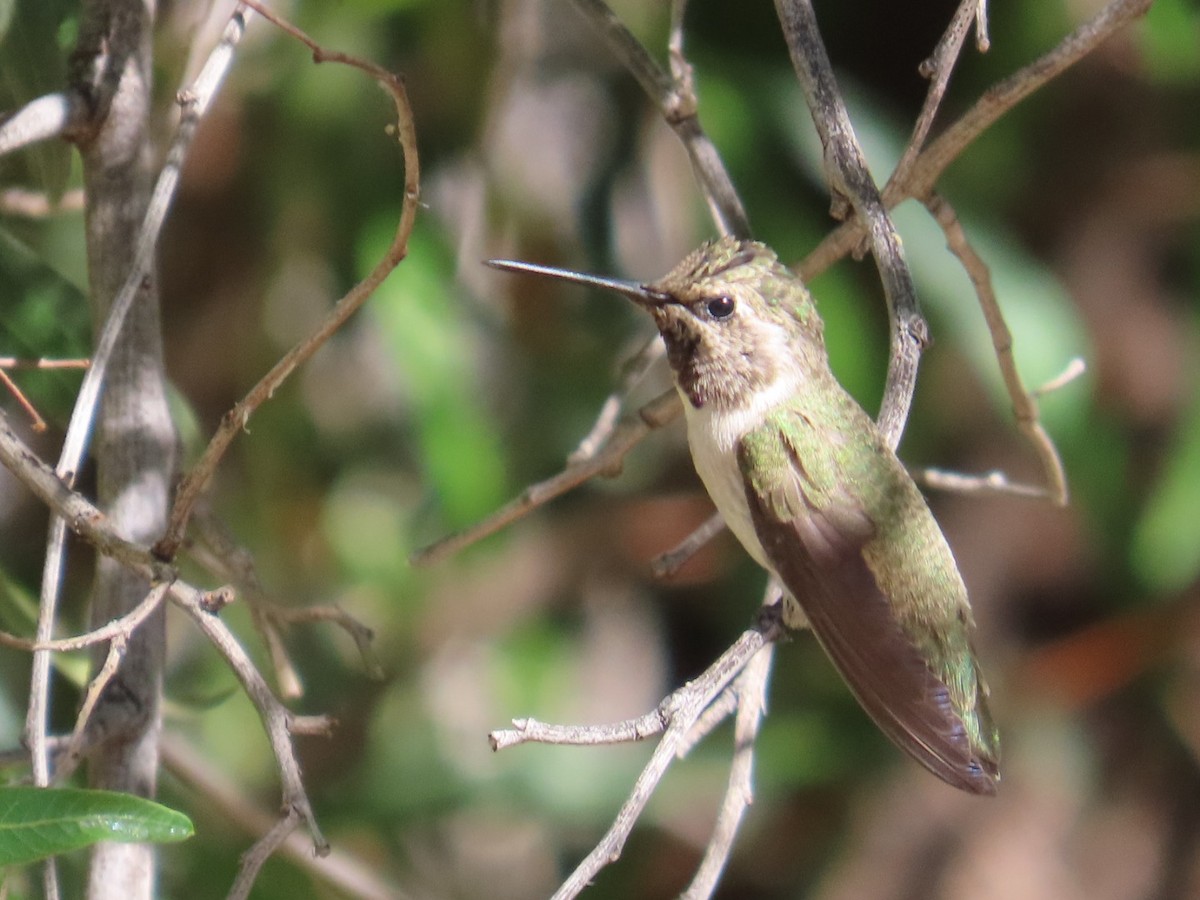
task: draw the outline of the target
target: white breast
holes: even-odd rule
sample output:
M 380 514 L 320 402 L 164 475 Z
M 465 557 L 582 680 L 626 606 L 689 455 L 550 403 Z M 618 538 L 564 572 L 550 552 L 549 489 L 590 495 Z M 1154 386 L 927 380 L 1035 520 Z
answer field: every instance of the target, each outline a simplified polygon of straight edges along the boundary
M 772 385 L 759 391 L 745 405 L 734 410 L 719 412 L 707 407 L 695 408 L 681 391 L 687 424 L 689 446 L 695 467 L 710 496 L 728 526 L 752 557 L 764 568 L 773 571 L 758 540 L 751 518 L 742 477 L 736 459 L 737 444 L 746 433 L 759 425 L 767 414 L 790 396 L 795 387 L 791 379 L 779 379 Z

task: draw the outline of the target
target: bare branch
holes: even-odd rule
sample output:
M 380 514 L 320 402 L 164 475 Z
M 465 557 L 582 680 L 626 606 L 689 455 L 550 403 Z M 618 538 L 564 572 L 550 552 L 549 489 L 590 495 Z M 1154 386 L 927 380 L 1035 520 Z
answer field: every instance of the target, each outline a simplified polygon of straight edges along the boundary
M 258 711 L 272 748 L 281 777 L 283 797 L 279 827 L 283 829 L 285 823 L 290 823 L 288 830 L 298 822 L 303 822 L 310 832 L 316 852 L 321 855 L 328 854 L 329 846 L 318 826 L 305 790 L 291 740 L 292 732 L 321 733 L 328 731 L 331 721 L 323 717 L 296 717 L 280 703 L 243 648 L 225 624 L 205 608 L 204 593 L 182 582 L 175 582 L 171 587 L 171 598 L 199 627 L 222 655 Z
M 888 181 L 888 186 L 904 179 L 924 146 L 949 82 L 950 77 L 972 22 L 977 17 L 979 0 L 960 0 L 959 5 L 948 27 L 929 58 L 921 63 L 919 70 L 923 76 L 929 78 L 931 83 L 910 140 Z M 884 195 L 888 192 L 885 186 Z
M 1012 482 L 1005 474 L 999 471 L 994 471 L 981 475 L 973 475 L 954 472 L 936 468 L 910 469 L 910 474 L 921 484 L 929 488 L 955 493 L 980 495 L 993 494 L 1021 497 L 1040 500 L 1053 499 L 1049 491 L 1043 487 Z
M 48 502 L 51 495 L 74 502 L 74 498 L 60 496 L 79 470 L 96 411 L 100 390 L 127 314 L 141 292 L 152 262 L 153 251 L 177 178 L 184 151 L 193 130 L 181 124 L 180 133 L 146 210 L 124 287 L 104 299 L 108 306 L 93 358 L 78 395 L 56 473 L 63 481 L 42 485 L 51 492 L 42 498 Z M 63 576 L 67 522 L 77 531 L 88 522 L 82 519 L 66 520 L 52 514 L 47 537 L 36 638 L 41 643 L 52 637 Z M 30 698 L 24 730 L 32 758 L 35 784 L 48 784 L 49 771 L 46 732 L 49 689 L 50 657 L 48 651 L 35 651 L 31 671 Z M 107 46 L 99 28 L 95 33 L 83 32 L 80 49 L 92 41 L 98 55 Z M 103 115 L 120 80 L 120 72 L 107 93 L 97 98 L 100 105 L 89 114 Z M 53 869 L 46 869 L 47 896 L 58 897 Z M 220 79 L 200 82 L 211 89 L 197 106 L 197 117 Z M 110 542 L 108 548 L 96 544 L 106 556 L 115 556 L 116 543 Z M 113 227 L 114 236 L 124 237 L 126 229 Z M 109 255 L 95 247 L 89 248 L 103 259 Z M 117 536 L 109 529 L 103 528 L 105 538 Z M 213 69 L 211 57 L 203 75 Z M 25 461 L 30 463 L 37 458 L 29 454 Z M 233 20 L 240 23 L 240 13 L 235 13 Z M 121 253 L 120 262 L 130 258 Z M 112 266 L 117 260 L 105 259 Z
M 583 462 L 593 457 L 610 437 L 628 396 L 640 382 L 654 362 L 661 358 L 665 351 L 665 346 L 656 333 L 623 367 L 617 387 L 604 402 L 592 428 L 568 458 L 569 463 Z
M 290 700 L 303 695 L 303 687 L 280 634 L 280 626 L 318 622 L 330 622 L 346 631 L 356 645 L 369 678 L 383 678 L 382 668 L 372 646 L 373 631 L 344 611 L 334 606 L 320 606 L 295 609 L 272 602 L 263 587 L 251 553 L 238 544 L 225 526 L 206 504 L 201 503 L 197 508 L 194 518 L 203 545 L 196 543 L 189 545 L 188 554 L 210 572 L 237 585 L 250 607 L 255 627 L 267 645 L 281 696 Z
M 82 461 L 97 402 L 110 360 L 126 317 L 150 271 L 159 236 L 177 187 L 185 157 L 200 120 L 207 110 L 231 63 L 234 50 L 244 33 L 246 17 L 244 8 L 240 3 L 229 21 L 218 45 L 211 54 L 193 84 L 178 95 L 182 110 L 180 123 L 165 164 L 154 187 L 138 237 L 135 254 L 126 280 L 113 300 L 78 396 L 60 457 L 58 470 L 68 482 L 72 483 Z
M 56 776 L 61 781 L 69 779 L 87 751 L 89 743 L 87 729 L 92 718 L 92 714 L 104 691 L 115 676 L 129 645 L 129 636 L 120 632 L 112 638 L 103 664 L 88 684 L 66 752 L 60 760 Z M 158 593 L 159 601 L 166 590 L 160 591 L 156 588 L 152 593 Z
M 679 900 L 707 900 L 713 893 L 730 855 L 742 819 L 753 798 L 753 756 L 759 730 L 766 708 L 766 691 L 775 644 L 768 644 L 752 658 L 731 686 L 736 697 L 737 713 L 735 728 L 733 755 L 727 789 L 705 855 L 690 884 Z
M 906 179 L 889 184 L 882 201 L 889 210 L 905 199 L 923 197 L 931 191 L 945 169 L 996 120 L 1015 105 L 1084 57 L 1122 28 L 1146 13 L 1153 0 L 1112 0 L 1100 13 L 1066 37 L 1051 51 L 985 92 L 971 108 L 920 154 Z M 852 251 L 862 241 L 863 227 L 859 221 L 853 220 L 842 224 L 830 234 L 804 259 L 799 268 L 802 278 L 809 280 Z
M 986 53 L 990 48 L 990 41 L 987 14 L 987 0 L 976 0 L 975 20 L 976 34 L 976 44 L 977 48 L 980 53 Z
M 173 569 L 155 558 L 148 550 L 117 535 L 106 516 L 83 496 L 71 490 L 56 473 L 29 448 L 11 428 L 6 414 L 0 409 L 0 462 L 73 531 L 106 556 L 116 559 L 123 565 L 153 581 L 171 581 L 174 577 Z M 36 639 L 41 645 L 51 640 L 50 635 Z
M 262 866 L 286 840 L 294 831 L 301 819 L 300 813 L 293 807 L 285 806 L 280 817 L 264 835 L 242 854 L 237 875 L 226 900 L 244 900 L 248 897 Z
M 747 238 L 751 236 L 748 219 L 740 199 L 715 147 L 700 126 L 691 70 L 682 54 L 682 37 L 672 47 L 671 64 L 674 77 L 667 75 L 603 0 L 575 0 L 575 6 L 603 37 L 612 51 L 636 79 L 683 144 L 690 158 L 693 170 L 720 234 Z M 675 15 L 681 20 L 683 3 L 676 6 Z M 675 28 L 674 35 L 682 34 Z
M 659 578 L 668 578 L 677 573 L 693 556 L 725 527 L 723 516 L 718 512 L 713 515 L 675 547 L 654 559 L 651 565 L 653 573 Z
M 880 432 L 893 450 L 898 445 L 913 397 L 920 353 L 928 341 L 927 326 L 920 312 L 915 290 L 901 244 L 856 139 L 820 35 L 810 0 L 776 0 L 776 7 L 794 66 L 824 150 L 826 174 L 833 194 L 835 212 L 848 201 L 866 231 L 882 280 L 891 322 L 891 350 L 883 399 L 877 421 Z
M 0 369 L 19 370 L 35 369 L 40 370 L 85 369 L 89 367 L 90 363 L 89 359 L 47 359 L 43 358 L 31 359 L 14 357 L 0 356 Z
M 1040 421 L 1037 400 L 1025 387 L 1016 366 L 1012 350 L 1013 341 L 992 287 L 989 268 L 970 244 L 951 205 L 936 193 L 928 196 L 924 204 L 943 230 L 950 250 L 960 261 L 972 282 L 988 327 L 1005 386 L 1013 405 L 1013 414 L 1018 427 L 1033 446 L 1041 464 L 1049 498 L 1059 506 L 1065 505 L 1068 498 L 1068 488 L 1062 462 L 1052 440 Z
M 260 714 L 281 775 L 285 817 L 296 815 L 307 825 L 318 853 L 328 852 L 328 845 L 318 828 L 304 788 L 291 740 L 292 733 L 327 734 L 332 722 L 323 716 L 296 716 L 280 703 L 232 632 L 213 612 L 212 594 L 175 579 L 175 572 L 145 549 L 116 535 L 108 519 L 86 499 L 70 489 L 11 431 L 5 414 L 0 409 L 0 462 L 49 507 L 58 522 L 70 523 L 73 530 L 103 553 L 143 579 L 169 585 L 170 598 L 195 622 L 223 656 Z M 157 602 L 148 597 L 138 615 L 148 616 Z M 48 657 L 48 649 L 40 654 Z
M 979 476 L 948 471 L 936 468 L 910 470 L 910 474 L 920 483 L 932 489 L 968 494 L 997 494 L 1043 500 L 1055 498 L 1050 488 L 1013 482 L 1001 471 L 993 471 Z M 1086 365 L 1081 358 L 1073 358 L 1059 375 L 1042 385 L 1029 391 L 1029 395 L 1036 398 L 1065 386 L 1086 372 Z M 1050 448 L 1057 459 L 1057 452 L 1051 443 Z
M 392 98 L 397 114 L 396 131 L 404 159 L 405 193 L 398 224 L 391 245 L 369 274 L 340 299 L 315 331 L 285 354 L 233 409 L 226 413 L 200 459 L 179 485 L 167 530 L 154 551 L 164 559 L 173 558 L 182 542 L 193 506 L 212 478 L 226 450 L 260 405 L 267 401 L 296 368 L 308 360 L 371 295 L 378 286 L 405 257 L 419 202 L 419 166 L 412 112 L 402 78 L 374 64 L 349 55 L 324 49 L 309 37 L 259 4 L 248 0 L 245 4 L 310 48 L 315 62 L 335 62 L 359 69 L 377 81 Z
M 32 403 L 9 376 L 2 365 L 0 367 L 0 383 L 14 398 L 31 420 L 31 426 L 36 433 L 43 433 L 46 429 L 46 423 Z
M 1030 390 L 1030 394 L 1035 397 L 1040 397 L 1058 390 L 1064 387 L 1083 375 L 1088 370 L 1085 360 L 1080 357 L 1073 357 L 1066 365 L 1061 373 L 1039 386 Z
M 765 610 L 756 627 L 747 631 L 702 675 L 667 697 L 656 710 L 642 717 L 602 726 L 552 726 L 530 720 L 515 722 L 516 728 L 494 732 L 488 737 L 495 750 L 530 741 L 575 744 L 609 743 L 642 739 L 660 731 L 663 735 L 608 832 L 553 895 L 553 900 L 567 900 L 578 895 L 602 868 L 618 859 L 625 842 L 649 799 L 672 762 L 689 743 L 689 736 L 704 712 L 746 668 L 759 652 L 783 634 L 778 605 Z
M 0 631 L 0 644 L 17 649 L 32 651 L 61 652 L 77 651 L 101 642 L 128 637 L 154 610 L 161 602 L 166 593 L 166 586 L 161 584 L 155 586 L 140 604 L 121 617 L 101 627 L 77 636 L 41 642 L 22 638 Z

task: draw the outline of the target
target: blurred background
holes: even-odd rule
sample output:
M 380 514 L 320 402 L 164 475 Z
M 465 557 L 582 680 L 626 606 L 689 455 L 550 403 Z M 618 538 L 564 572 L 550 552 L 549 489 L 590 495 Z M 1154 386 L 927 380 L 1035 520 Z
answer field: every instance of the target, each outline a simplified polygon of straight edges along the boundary
M 404 74 L 415 112 L 425 201 L 406 260 L 348 325 L 256 415 L 219 470 L 211 508 L 254 559 L 268 598 L 289 608 L 334 603 L 373 629 L 384 678 L 371 679 L 351 640 L 331 625 L 295 625 L 284 637 L 304 689 L 294 708 L 338 717 L 334 737 L 299 739 L 307 783 L 326 834 L 403 897 L 524 899 L 547 896 L 607 829 L 651 748 L 488 747 L 485 734 L 518 716 L 587 724 L 638 715 L 707 665 L 751 622 L 765 579 L 727 533 L 666 582 L 654 579 L 649 564 L 710 514 L 678 425 L 652 435 L 630 454 L 619 477 L 593 481 L 443 564 L 413 569 L 409 553 L 488 514 L 527 485 L 559 471 L 651 326 L 627 304 L 559 285 L 492 273 L 479 260 L 500 255 L 634 278 L 654 278 L 714 232 L 678 142 L 571 4 L 538 0 L 303 0 L 275 5 L 326 47 L 354 52 Z M 918 768 L 874 730 L 809 636 L 779 648 L 757 759 L 755 797 L 717 896 L 726 900 L 781 898 L 1200 898 L 1200 384 L 1197 292 L 1200 276 L 1200 11 L 1186 0 L 1157 0 L 1148 16 L 1004 117 L 948 170 L 940 185 L 991 269 L 1027 384 L 1043 384 L 1081 355 L 1088 374 L 1043 399 L 1044 421 L 1063 454 L 1073 496 L 1067 509 L 1013 497 L 929 496 L 969 585 L 1004 748 L 1004 783 L 994 801 L 962 796 Z M 312 64 L 308 52 L 256 19 L 193 147 L 161 250 L 166 359 L 184 443 L 192 460 L 223 414 L 378 259 L 395 229 L 404 184 L 386 96 L 357 72 Z M 685 29 L 705 127 L 727 162 L 759 238 L 796 263 L 832 228 L 816 142 L 770 5 L 692 0 Z M 249 838 L 195 772 L 224 780 L 267 812 L 278 805 L 278 778 L 255 712 L 213 650 L 181 619 L 173 622 L 167 687 L 169 750 L 160 798 L 196 819 L 197 837 L 164 850 L 163 896 L 223 897 Z M 910 201 L 895 213 L 933 335 L 900 456 L 910 464 L 1038 481 L 1036 458 L 1017 432 L 971 287 L 924 210 Z M 64 145 L 0 160 L 0 357 L 86 357 L 89 343 L 77 165 Z M 918 73 L 955 6 L 861 0 L 817 9 L 857 131 L 881 183 L 901 153 L 927 87 Z M 727 724 L 669 772 L 623 855 L 584 896 L 661 899 L 679 894 L 697 865 L 725 786 L 732 733 Z M 874 264 L 845 260 L 813 281 L 837 375 L 872 413 L 878 404 L 887 354 L 886 314 Z M 1100 10 L 1099 0 L 1024 0 L 992 8 L 990 53 L 964 50 L 940 125 Z M 0 56 L 1 109 L 61 86 L 79 10 L 67 0 L 11 4 Z M 6 630 L 31 633 L 47 513 L 0 472 L 0 617 Z M 230 5 L 160 3 L 159 78 L 166 146 L 174 91 L 211 48 Z M 34 445 L 55 457 L 79 374 L 15 372 L 51 427 Z M 28 689 L 28 657 L 0 652 L 0 743 L 17 746 Z M 347 897 L 279 858 L 261 876 L 254 897 Z M 664 60 L 669 3 L 626 0 L 612 5 L 657 57 Z M 81 631 L 91 560 L 76 545 L 62 633 Z M 54 687 L 58 728 L 71 727 L 84 660 L 64 659 Z M 271 662 L 242 605 L 224 612 L 267 671 Z M 13 189 L 65 198 L 50 214 L 27 215 Z M 203 586 L 221 582 L 195 565 L 187 575 Z M 657 371 L 634 402 L 667 384 Z

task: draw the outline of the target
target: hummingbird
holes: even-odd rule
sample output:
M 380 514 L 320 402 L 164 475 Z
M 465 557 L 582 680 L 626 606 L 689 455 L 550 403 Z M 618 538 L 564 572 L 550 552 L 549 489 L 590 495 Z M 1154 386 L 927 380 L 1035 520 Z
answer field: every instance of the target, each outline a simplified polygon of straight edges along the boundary
M 894 743 L 950 785 L 975 794 L 994 795 L 999 781 L 999 738 L 988 709 L 988 693 L 970 640 L 974 624 L 964 584 L 949 546 L 917 486 L 869 416 L 833 376 L 824 342 L 824 326 L 805 284 L 762 243 L 725 237 L 703 244 L 661 279 L 642 284 L 509 260 L 487 261 L 494 268 L 545 276 L 621 293 L 650 314 L 665 344 L 667 359 L 685 414 L 688 442 L 695 469 L 724 521 L 751 557 L 783 585 L 783 623 L 790 629 L 809 628 L 867 714 Z

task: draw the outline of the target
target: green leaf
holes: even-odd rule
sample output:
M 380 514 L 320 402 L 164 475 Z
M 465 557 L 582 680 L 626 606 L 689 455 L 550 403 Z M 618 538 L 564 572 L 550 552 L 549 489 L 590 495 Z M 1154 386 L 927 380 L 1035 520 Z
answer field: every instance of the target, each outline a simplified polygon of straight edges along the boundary
M 66 788 L 0 787 L 0 867 L 19 865 L 82 848 L 101 841 L 160 843 L 181 841 L 193 835 L 194 828 L 186 815 L 148 800 L 119 792 Z

